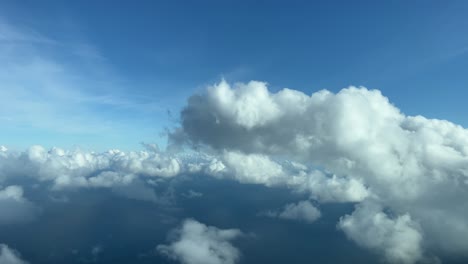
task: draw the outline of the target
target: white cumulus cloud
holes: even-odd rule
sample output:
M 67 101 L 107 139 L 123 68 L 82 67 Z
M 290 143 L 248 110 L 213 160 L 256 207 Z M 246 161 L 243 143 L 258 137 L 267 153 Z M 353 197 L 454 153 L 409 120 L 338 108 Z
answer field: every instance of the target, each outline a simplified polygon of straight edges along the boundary
M 243 234 L 239 229 L 221 229 L 214 227 L 205 225 L 193 219 L 186 219 L 180 228 L 176 230 L 177 235 L 169 245 L 160 245 L 156 248 L 160 253 L 186 264 L 236 264 L 240 257 L 240 251 L 230 243 L 231 241 Z
M 365 203 L 350 215 L 342 217 L 338 225 L 345 233 L 348 237 L 352 239 L 362 246 L 368 248 L 382 251 L 387 260 L 393 263 L 400 263 L 407 264 L 414 263 L 423 257 L 421 245 L 423 237 L 420 231 L 419 225 L 407 214 L 400 215 L 393 217 L 388 216 L 378 205 Z

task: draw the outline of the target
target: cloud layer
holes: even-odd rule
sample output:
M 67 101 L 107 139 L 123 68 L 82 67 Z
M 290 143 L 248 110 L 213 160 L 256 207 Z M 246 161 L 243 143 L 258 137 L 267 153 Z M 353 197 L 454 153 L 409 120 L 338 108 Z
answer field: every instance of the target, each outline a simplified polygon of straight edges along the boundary
M 4 180 L 15 177 L 24 177 L 33 179 L 38 181 L 51 183 L 55 189 L 59 189 L 77 187 L 110 187 L 118 185 L 127 185 L 133 181 L 139 175 L 146 177 L 170 177 L 180 174 L 180 162 L 175 158 L 169 155 L 164 154 L 148 145 L 148 151 L 130 152 L 126 153 L 118 150 L 110 150 L 106 152 L 98 153 L 78 150 L 72 151 L 68 151 L 58 148 L 54 148 L 47 150 L 41 146 L 33 146 L 24 152 L 10 152 L 4 146 L 4 150 L 0 152 L 0 179 Z
M 197 148 L 184 152 L 163 152 L 153 145 L 146 145 L 143 151 L 126 152 L 114 150 L 98 153 L 79 150 L 46 149 L 41 146 L 33 146 L 21 153 L 0 146 L 0 209 L 5 213 L 0 216 L 0 223 L 6 224 L 33 216 L 36 209 L 18 182 L 31 180 L 56 192 L 76 188 L 110 188 L 130 198 L 152 201 L 158 200 L 156 194 L 147 185 L 157 185 L 158 181 L 181 175 L 204 174 L 223 179 L 231 179 L 248 184 L 259 184 L 271 187 L 285 187 L 304 194 L 319 203 L 357 203 L 355 211 L 341 218 L 336 226 L 360 246 L 380 253 L 388 262 L 409 264 L 443 255 L 468 257 L 468 159 L 468 130 L 448 121 L 406 116 L 378 91 L 352 87 L 344 89 L 335 94 L 322 90 L 309 96 L 299 91 L 284 89 L 272 94 L 263 82 L 231 85 L 223 81 L 190 98 L 181 115 L 181 126 L 169 135 L 173 143 Z M 169 244 L 159 247 L 160 252 L 185 263 L 235 263 L 240 252 L 228 242 L 241 234 L 238 230 L 222 230 L 207 226 L 189 219 L 178 231 L 178 237 Z M 281 211 L 269 212 L 276 217 L 314 222 L 321 214 L 309 201 L 287 204 Z M 203 255 L 196 255 L 191 249 L 198 246 Z M 212 243 L 225 245 L 217 249 Z M 200 262 L 188 262 L 198 258 Z

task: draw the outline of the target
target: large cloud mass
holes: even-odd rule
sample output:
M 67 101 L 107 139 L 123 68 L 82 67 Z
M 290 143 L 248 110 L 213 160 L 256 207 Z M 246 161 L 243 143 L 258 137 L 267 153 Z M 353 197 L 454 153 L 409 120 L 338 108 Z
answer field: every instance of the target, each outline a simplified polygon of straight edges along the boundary
M 267 160 L 282 158 L 311 165 L 321 169 L 325 174 L 315 173 L 316 177 L 301 177 L 297 180 L 298 174 L 291 174 L 287 182 L 302 182 L 301 186 L 313 183 L 309 191 L 318 198 L 324 200 L 339 201 L 332 188 L 341 193 L 349 192 L 357 201 L 368 200 L 390 213 L 391 217 L 379 210 L 369 210 L 359 206 L 353 214 L 342 219 L 339 225 L 349 237 L 361 245 L 381 251 L 392 262 L 413 263 L 424 256 L 423 250 L 467 256 L 468 249 L 468 161 L 468 130 L 458 125 L 442 120 L 428 119 L 421 116 L 406 116 L 378 91 L 364 88 L 349 87 L 335 94 L 325 90 L 317 92 L 309 96 L 299 91 L 284 89 L 272 94 L 264 83 L 253 81 L 248 83 L 231 85 L 224 81 L 209 88 L 204 93 L 192 96 L 181 115 L 181 128 L 172 134 L 172 140 L 199 146 L 207 146 L 225 156 L 223 165 L 234 163 L 243 164 L 233 170 L 233 177 L 245 182 L 282 182 L 284 172 L 281 167 L 267 164 Z M 382 225 L 373 227 L 378 234 L 374 236 L 363 236 L 361 229 L 369 223 Z M 404 251 L 398 242 L 407 238 Z M 333 182 L 339 183 L 345 179 L 346 183 L 335 186 Z M 330 178 L 323 175 L 335 175 Z M 348 202 L 353 199 L 341 199 Z

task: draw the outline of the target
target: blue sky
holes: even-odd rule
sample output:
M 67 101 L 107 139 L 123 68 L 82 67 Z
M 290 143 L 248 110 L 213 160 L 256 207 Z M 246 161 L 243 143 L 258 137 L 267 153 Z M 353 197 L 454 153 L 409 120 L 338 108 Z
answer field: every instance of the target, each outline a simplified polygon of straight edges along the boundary
M 175 126 L 180 110 L 188 97 L 223 78 L 233 82 L 254 80 L 267 81 L 273 91 L 286 87 L 311 93 L 321 89 L 334 91 L 352 85 L 378 89 L 406 114 L 445 119 L 468 127 L 464 101 L 468 94 L 468 3 L 464 1 L 348 1 L 294 1 L 290 2 L 268 1 L 127 1 L 98 1 L 7 1 L 0 2 L 0 57 L 3 65 L 0 70 L 0 115 L 2 144 L 12 148 L 22 148 L 34 144 L 65 147 L 75 146 L 99 150 L 111 148 L 132 149 L 139 148 L 139 142 L 155 142 L 164 145 L 164 128 Z

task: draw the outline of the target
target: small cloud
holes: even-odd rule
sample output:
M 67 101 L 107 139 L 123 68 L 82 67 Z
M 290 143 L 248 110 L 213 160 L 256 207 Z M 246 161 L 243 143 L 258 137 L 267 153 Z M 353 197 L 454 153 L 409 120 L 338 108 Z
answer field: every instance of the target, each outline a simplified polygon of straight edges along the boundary
M 288 204 L 280 211 L 269 211 L 261 214 L 270 217 L 291 220 L 296 220 L 311 223 L 315 221 L 321 217 L 321 212 L 313 205 L 308 201 L 300 201 L 302 202 Z
M 175 230 L 176 236 L 169 245 L 158 245 L 157 250 L 160 254 L 164 255 L 172 259 L 177 260 L 185 264 L 236 264 L 240 257 L 240 251 L 232 245 L 230 241 L 242 235 L 241 231 L 237 229 L 220 229 L 215 227 L 209 226 L 192 219 L 186 219 L 181 227 Z
M 20 253 L 15 250 L 10 248 L 6 245 L 4 244 L 0 244 L 0 264 L 25 264 L 29 263 L 27 262 L 22 259 Z
M 203 195 L 203 193 L 194 191 L 193 190 L 189 190 L 187 193 L 183 193 L 182 196 L 189 199 L 202 197 Z

